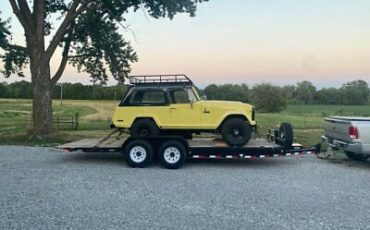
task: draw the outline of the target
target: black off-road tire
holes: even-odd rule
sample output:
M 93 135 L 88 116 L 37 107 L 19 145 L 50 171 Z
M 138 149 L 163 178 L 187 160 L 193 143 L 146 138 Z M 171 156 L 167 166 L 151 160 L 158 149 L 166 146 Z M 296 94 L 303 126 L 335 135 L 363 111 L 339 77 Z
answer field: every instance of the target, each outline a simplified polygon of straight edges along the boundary
M 356 153 L 346 151 L 345 153 L 347 157 L 351 159 L 351 160 L 358 161 L 366 161 L 369 157 L 365 155 L 358 154 L 354 154 Z
M 177 169 L 181 167 L 185 162 L 187 153 L 186 148 L 182 142 L 178 141 L 167 141 L 162 144 L 162 145 L 159 150 L 158 154 L 160 162 L 160 163 L 164 168 L 171 169 Z
M 248 143 L 251 138 L 252 133 L 252 129 L 250 125 L 249 125 L 247 121 L 241 118 L 230 118 L 223 123 L 221 130 L 221 134 L 224 141 L 230 146 L 242 146 Z
M 123 153 L 128 165 L 134 168 L 143 168 L 149 165 L 153 160 L 154 153 L 153 152 L 153 148 L 149 142 L 148 141 L 140 140 L 133 140 L 124 148 Z
M 289 149 L 292 147 L 294 135 L 293 137 L 293 128 L 291 124 L 289 123 L 283 123 L 280 125 L 279 134 L 280 143 L 284 148 L 285 149 Z
M 158 127 L 153 120 L 149 119 L 140 119 L 136 121 L 135 121 L 131 128 L 130 129 L 131 134 L 137 136 L 154 136 L 159 135 L 159 129 Z

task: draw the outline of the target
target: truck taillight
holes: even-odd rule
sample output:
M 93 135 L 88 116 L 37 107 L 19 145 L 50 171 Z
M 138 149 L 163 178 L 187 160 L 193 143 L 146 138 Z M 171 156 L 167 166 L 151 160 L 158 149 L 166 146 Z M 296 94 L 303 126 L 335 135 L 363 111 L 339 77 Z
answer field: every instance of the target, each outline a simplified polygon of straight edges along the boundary
M 351 126 L 349 129 L 349 134 L 351 139 L 359 139 L 359 132 L 357 127 Z

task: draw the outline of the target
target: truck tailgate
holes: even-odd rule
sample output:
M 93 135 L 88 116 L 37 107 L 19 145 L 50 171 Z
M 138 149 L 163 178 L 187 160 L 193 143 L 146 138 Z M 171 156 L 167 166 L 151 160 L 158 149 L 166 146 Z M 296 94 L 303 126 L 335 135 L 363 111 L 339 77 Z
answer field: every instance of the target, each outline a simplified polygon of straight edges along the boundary
M 351 142 L 352 140 L 350 139 L 349 132 L 349 127 L 351 126 L 351 122 L 349 120 L 345 120 L 334 118 L 328 117 L 330 118 L 325 118 L 324 129 L 325 133 L 325 137 L 326 136 L 330 138 L 339 140 L 347 142 Z

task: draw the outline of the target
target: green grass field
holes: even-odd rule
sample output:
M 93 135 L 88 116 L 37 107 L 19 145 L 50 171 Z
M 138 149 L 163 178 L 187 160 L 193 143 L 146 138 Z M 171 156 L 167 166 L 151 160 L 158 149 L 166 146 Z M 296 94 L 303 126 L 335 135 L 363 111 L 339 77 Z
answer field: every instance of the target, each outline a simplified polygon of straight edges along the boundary
M 65 100 L 61 106 L 59 101 L 53 101 L 54 119 L 65 120 L 71 120 L 75 113 L 78 113 L 80 117 L 80 125 L 78 130 L 72 130 L 70 124 L 55 126 L 59 134 L 49 140 L 30 140 L 27 136 L 27 131 L 31 125 L 31 100 L 11 99 L 0 99 L 0 144 L 53 145 L 83 138 L 90 137 L 100 137 L 110 132 L 109 124 L 114 108 L 118 102 L 112 101 L 91 101 Z M 285 111 L 278 113 L 257 113 L 256 117 L 258 124 L 259 135 L 265 136 L 269 128 L 277 128 L 281 122 L 287 122 L 292 123 L 295 133 L 295 141 L 308 146 L 318 143 L 323 132 L 322 128 L 324 117 L 330 115 L 370 116 L 370 106 L 341 106 L 319 105 L 290 105 Z

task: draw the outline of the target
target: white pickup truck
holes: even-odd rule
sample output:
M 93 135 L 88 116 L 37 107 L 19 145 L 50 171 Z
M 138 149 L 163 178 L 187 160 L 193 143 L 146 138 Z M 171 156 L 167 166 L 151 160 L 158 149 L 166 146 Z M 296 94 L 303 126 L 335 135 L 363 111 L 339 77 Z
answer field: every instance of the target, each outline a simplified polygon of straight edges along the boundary
M 367 160 L 370 156 L 370 117 L 342 117 L 334 116 L 325 118 L 324 128 L 325 132 L 324 136 L 322 137 L 324 141 L 328 143 L 334 149 L 343 149 L 348 157 L 354 160 Z

